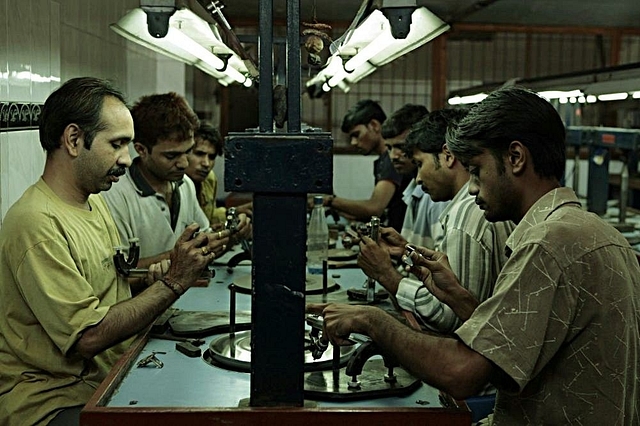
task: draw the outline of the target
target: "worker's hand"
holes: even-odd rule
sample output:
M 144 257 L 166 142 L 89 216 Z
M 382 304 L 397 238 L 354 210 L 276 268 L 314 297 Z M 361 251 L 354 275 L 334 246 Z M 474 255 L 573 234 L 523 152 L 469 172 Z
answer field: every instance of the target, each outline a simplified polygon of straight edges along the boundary
M 252 235 L 252 230 L 251 219 L 245 213 L 239 213 L 238 216 L 238 222 L 237 231 L 232 237 L 233 243 L 237 242 L 243 239 L 251 239 Z
M 390 256 L 394 258 L 398 259 L 402 256 L 404 252 L 404 248 L 408 242 L 405 238 L 392 227 L 381 227 L 379 230 L 379 239 L 378 243 L 382 248 L 386 249 Z
M 306 304 L 306 312 L 318 315 L 322 315 L 324 319 L 323 339 L 327 339 L 335 345 L 352 345 L 353 341 L 348 339 L 351 333 L 359 333 L 368 335 L 369 316 L 377 314 L 372 310 L 380 310 L 369 306 L 358 306 L 343 304 Z
M 393 294 L 397 291 L 397 284 L 401 278 L 400 274 L 395 270 L 388 252 L 383 248 L 377 244 L 369 237 L 363 235 L 360 245 L 360 251 L 358 257 L 357 264 L 367 276 L 377 281 Z
M 152 264 L 149 266 L 146 278 L 146 285 L 148 286 L 152 284 L 162 278 L 168 272 L 171 262 L 169 259 L 164 259 L 159 262 Z
M 247 217 L 251 218 L 253 215 L 253 202 L 249 202 L 236 207 L 236 211 L 239 215 L 240 214 L 244 213 Z
M 441 301 L 448 304 L 453 295 L 461 286 L 456 276 L 452 270 L 445 253 L 418 246 L 412 246 L 415 250 L 409 254 L 414 265 L 408 269 L 420 279 L 431 293 Z
M 217 231 L 212 231 L 203 233 L 207 238 L 206 247 L 209 252 L 213 253 L 214 258 L 220 257 L 231 245 L 230 241 L 231 231 L 225 229 L 221 229 Z
M 195 233 L 199 228 L 199 224 L 195 223 L 186 227 L 184 231 L 178 239 L 170 255 L 170 265 L 166 274 L 166 277 L 179 284 L 186 290 L 194 285 L 208 265 L 215 258 L 215 253 L 208 248 L 209 242 L 208 232 Z

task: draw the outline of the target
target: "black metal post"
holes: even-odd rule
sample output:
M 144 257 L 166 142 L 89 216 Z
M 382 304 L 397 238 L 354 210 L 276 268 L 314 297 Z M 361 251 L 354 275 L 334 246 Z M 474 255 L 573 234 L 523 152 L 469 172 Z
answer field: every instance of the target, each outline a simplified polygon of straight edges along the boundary
M 287 0 L 287 90 L 288 112 L 288 132 L 293 133 L 301 131 L 301 66 L 300 43 L 300 0 Z
M 314 192 L 332 193 L 332 142 L 330 134 L 317 132 L 301 133 L 300 116 L 300 83 L 299 0 L 289 0 L 288 7 L 287 43 L 288 133 L 274 133 L 273 128 L 272 67 L 273 0 L 260 0 L 259 70 L 259 133 L 230 133 L 225 144 L 225 187 L 226 191 L 253 192 L 253 215 L 251 389 L 249 404 L 254 407 L 287 406 L 302 406 L 304 402 L 304 333 L 307 193 Z
M 259 132 L 273 132 L 273 109 L 272 86 L 273 58 L 273 0 L 259 0 L 259 37 L 258 41 L 259 57 L 259 91 L 258 95 L 259 105 Z

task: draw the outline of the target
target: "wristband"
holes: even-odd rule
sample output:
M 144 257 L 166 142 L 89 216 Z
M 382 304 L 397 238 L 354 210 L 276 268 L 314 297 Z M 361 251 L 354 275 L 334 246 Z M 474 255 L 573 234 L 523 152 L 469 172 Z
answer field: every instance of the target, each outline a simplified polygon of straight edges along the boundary
M 161 282 L 170 289 L 179 297 L 186 291 L 182 285 L 176 281 L 165 277 L 158 280 Z

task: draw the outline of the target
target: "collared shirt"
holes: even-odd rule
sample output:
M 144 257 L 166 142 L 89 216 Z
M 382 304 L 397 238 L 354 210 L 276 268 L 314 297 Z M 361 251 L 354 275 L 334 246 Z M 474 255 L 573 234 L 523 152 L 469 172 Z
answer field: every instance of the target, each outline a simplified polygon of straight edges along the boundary
M 440 221 L 444 234 L 443 238 L 437 249 L 445 253 L 452 269 L 461 284 L 466 288 L 480 301 L 487 299 L 492 293 L 495 282 L 506 260 L 505 247 L 507 239 L 514 226 L 512 222 L 500 222 L 492 223 L 486 220 L 483 212 L 475 203 L 475 197 L 468 194 L 468 182 L 458 192 L 440 215 Z M 426 289 L 421 281 L 405 278 L 400 282 L 396 296 L 399 304 L 403 309 L 416 313 L 426 327 L 441 333 L 452 333 L 462 322 L 447 305 L 441 302 Z
M 440 243 L 444 235 L 442 226 L 439 220 L 441 214 L 451 201 L 437 202 L 433 201 L 428 193 L 427 195 L 414 179 L 403 192 L 403 200 L 407 206 L 401 234 L 409 243 L 434 249 L 433 248 Z
M 138 238 L 140 246 L 140 257 L 145 258 L 154 256 L 171 250 L 174 246 L 177 239 L 189 224 L 196 222 L 200 225 L 200 230 L 209 227 L 209 222 L 198 203 L 194 185 L 190 178 L 185 175 L 182 181 L 174 183 L 171 209 L 162 194 L 156 192 L 143 177 L 138 166 L 139 158 L 136 158 L 127 172 L 110 190 L 103 193 L 120 234 L 121 239 L 124 245 L 132 238 Z
M 493 296 L 480 305 L 473 314 L 456 332 L 465 344 L 494 363 L 513 379 L 518 389 L 499 389 L 494 414 L 494 425 L 581 424 L 640 425 L 640 269 L 635 253 L 621 234 L 594 214 L 584 211 L 571 188 L 562 187 L 551 191 L 539 199 L 529 210 L 507 240 L 510 256 L 498 279 Z

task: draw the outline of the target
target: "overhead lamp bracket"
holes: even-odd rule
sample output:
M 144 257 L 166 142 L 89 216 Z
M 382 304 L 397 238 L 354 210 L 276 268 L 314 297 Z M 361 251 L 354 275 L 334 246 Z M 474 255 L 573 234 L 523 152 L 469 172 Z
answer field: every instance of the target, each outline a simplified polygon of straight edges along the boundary
M 140 0 L 140 6 L 147 16 L 147 27 L 150 35 L 156 38 L 163 38 L 167 35 L 169 27 L 169 21 L 171 17 L 177 9 L 175 5 L 175 0 Z
M 222 60 L 223 64 L 222 68 L 218 69 L 215 70 L 219 72 L 224 72 L 227 68 L 229 60 L 233 55 L 232 53 L 225 53 L 223 54 L 216 54 L 217 57 L 221 60 Z
M 341 55 L 337 55 L 341 58 L 343 70 L 348 74 L 354 73 L 355 69 L 350 70 L 346 68 L 346 64 L 349 60 L 355 56 L 356 55 L 339 54 Z
M 412 14 L 417 7 L 416 0 L 384 0 L 380 9 L 389 22 L 392 36 L 396 39 L 406 39 L 410 31 L 410 27 L 412 22 Z

